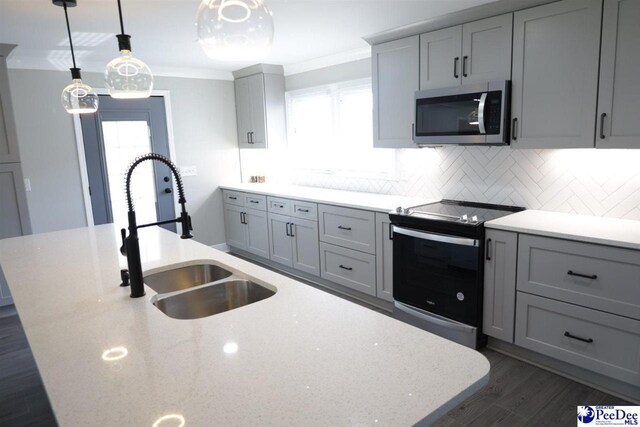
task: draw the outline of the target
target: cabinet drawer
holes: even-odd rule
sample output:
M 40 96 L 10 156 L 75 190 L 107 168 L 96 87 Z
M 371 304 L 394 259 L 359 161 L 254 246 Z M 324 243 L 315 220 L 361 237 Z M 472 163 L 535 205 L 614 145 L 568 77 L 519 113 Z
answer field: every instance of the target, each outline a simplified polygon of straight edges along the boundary
M 530 235 L 521 235 L 519 240 L 518 263 L 518 277 L 517 284 L 518 290 L 633 318 L 640 319 L 640 251 L 598 245 Z
M 274 213 L 286 215 L 290 215 L 291 211 L 291 205 L 292 201 L 288 199 L 279 198 L 273 197 L 267 197 L 268 211 Z
M 376 292 L 375 269 L 375 256 L 325 243 L 320 243 L 321 277 L 334 282 L 364 293 L 375 296 Z
M 266 200 L 266 196 L 253 194 L 245 194 L 244 201 L 244 206 L 248 208 L 255 209 L 263 211 L 267 210 Z
M 375 214 L 372 212 L 326 205 L 318 205 L 319 213 L 320 240 L 324 242 L 362 251 L 375 255 Z
M 610 377 L 631 384 L 640 385 L 640 321 L 610 314 L 524 293 L 518 292 L 517 314 L 515 343 L 520 346 Z
M 226 203 L 238 206 L 244 206 L 244 193 L 233 191 L 227 190 L 223 190 L 223 197 L 224 203 Z
M 317 221 L 318 217 L 317 204 L 313 203 L 306 202 L 293 200 L 291 201 L 292 205 L 292 210 L 291 215 L 298 218 L 306 219 L 310 220 Z

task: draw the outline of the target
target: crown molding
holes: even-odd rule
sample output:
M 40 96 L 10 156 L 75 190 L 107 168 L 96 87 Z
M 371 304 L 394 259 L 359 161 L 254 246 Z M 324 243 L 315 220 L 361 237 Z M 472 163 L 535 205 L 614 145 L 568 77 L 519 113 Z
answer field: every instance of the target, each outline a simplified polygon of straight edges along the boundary
M 369 58 L 371 57 L 371 47 L 365 47 L 335 54 L 321 57 L 284 66 L 284 72 L 285 76 L 302 73 L 332 66 Z

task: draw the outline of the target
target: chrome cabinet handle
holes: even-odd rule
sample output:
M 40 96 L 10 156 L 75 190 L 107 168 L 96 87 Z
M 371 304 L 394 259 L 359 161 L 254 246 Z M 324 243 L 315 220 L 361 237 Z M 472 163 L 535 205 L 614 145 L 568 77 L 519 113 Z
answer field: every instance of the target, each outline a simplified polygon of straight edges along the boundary
M 512 123 L 512 140 L 515 141 L 517 140 L 518 124 L 518 120 L 517 118 L 513 118 Z
M 345 227 L 341 225 L 337 227 L 339 228 L 338 229 L 349 231 L 353 230 L 352 229 L 351 227 Z
M 463 58 L 463 62 L 462 69 L 463 77 L 468 77 L 467 72 L 467 66 L 468 56 L 465 55 Z
M 591 338 L 581 338 L 583 337 L 576 336 L 567 331 L 565 331 L 564 334 L 564 336 L 569 338 L 581 341 L 587 343 L 592 343 L 595 341 Z
M 340 266 L 339 264 L 339 268 L 349 271 L 351 271 L 354 269 L 351 267 L 347 267 L 341 264 Z
M 606 136 L 604 132 L 604 125 L 605 119 L 607 116 L 607 114 L 606 113 L 602 113 L 600 119 L 600 139 L 606 139 Z
M 454 73 L 454 78 L 458 79 L 459 77 L 458 70 L 457 72 L 458 64 L 458 63 L 460 59 L 459 57 L 455 57 L 454 60 L 454 68 L 453 75 Z
M 593 275 L 589 275 L 575 272 L 571 270 L 570 269 L 567 273 L 568 275 L 595 280 L 599 277 L 598 276 L 594 274 Z

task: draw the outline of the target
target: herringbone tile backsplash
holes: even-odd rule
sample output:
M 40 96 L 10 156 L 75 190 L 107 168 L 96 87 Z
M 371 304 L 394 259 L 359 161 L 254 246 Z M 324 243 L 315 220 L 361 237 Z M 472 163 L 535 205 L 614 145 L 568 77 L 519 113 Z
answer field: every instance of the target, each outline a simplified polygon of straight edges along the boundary
M 295 172 L 281 165 L 270 171 L 263 170 L 269 181 L 356 191 L 424 197 L 437 199 L 444 198 L 524 206 L 525 208 L 640 220 L 640 150 L 514 150 L 508 147 L 470 147 L 452 146 L 417 150 L 396 150 L 396 177 L 385 179 L 373 176 L 369 178 L 355 178 L 337 174 L 333 175 Z M 245 171 L 243 160 L 243 170 L 245 177 L 252 172 Z M 262 159 L 262 166 L 266 162 L 273 165 L 268 159 Z

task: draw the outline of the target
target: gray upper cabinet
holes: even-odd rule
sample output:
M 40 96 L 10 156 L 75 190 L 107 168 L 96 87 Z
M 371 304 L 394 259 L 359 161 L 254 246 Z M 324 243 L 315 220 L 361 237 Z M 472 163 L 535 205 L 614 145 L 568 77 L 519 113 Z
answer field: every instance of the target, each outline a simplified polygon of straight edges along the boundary
M 276 74 L 259 73 L 235 79 L 236 109 L 239 148 L 266 148 L 271 144 L 278 144 L 286 142 L 286 129 L 284 88 L 284 76 Z
M 483 332 L 492 337 L 512 343 L 514 339 L 514 327 L 516 304 L 516 274 L 518 243 L 518 233 L 486 229 L 486 240 L 484 274 L 483 323 Z
M 16 45 L 0 44 L 0 163 L 14 163 L 20 161 L 17 143 L 17 138 L 9 88 L 9 83 L 6 62 L 6 58 Z
M 600 89 L 598 105 L 598 134 L 596 138 L 596 147 L 601 148 L 640 148 L 640 123 L 637 105 L 640 98 L 640 86 L 637 79 L 640 68 L 640 57 L 638 50 L 640 43 L 640 2 L 636 0 L 604 0 L 602 47 L 600 70 Z
M 462 25 L 427 33 L 420 35 L 420 90 L 446 87 L 460 85 L 462 74 L 461 66 L 462 46 Z
M 373 113 L 374 137 L 373 146 L 377 148 L 418 148 L 413 142 L 414 93 L 419 89 L 419 35 L 372 46 L 372 65 Z
M 602 9 L 602 0 L 566 0 L 516 12 L 514 16 L 512 96 L 512 148 L 592 148 L 594 144 L 600 46 L 600 33 Z
M 513 23 L 513 13 L 502 15 L 469 23 L 462 26 L 462 67 L 461 71 L 463 84 L 511 79 L 511 62 Z
M 513 21 L 513 14 L 510 13 L 423 34 L 420 37 L 420 90 L 448 87 L 464 84 L 497 80 L 507 80 L 511 78 L 511 60 Z

